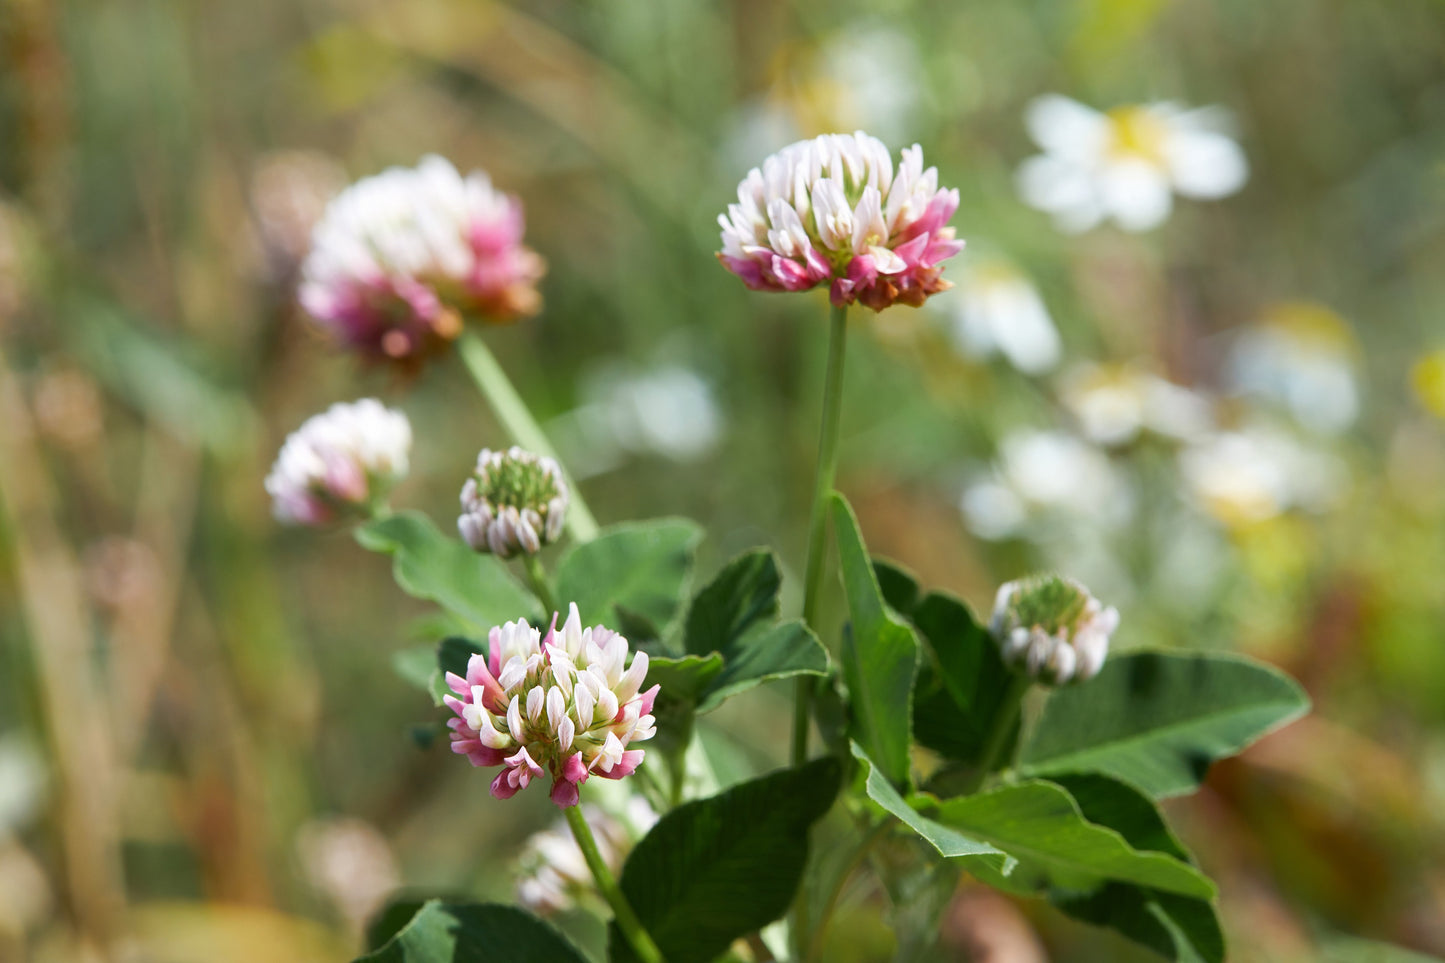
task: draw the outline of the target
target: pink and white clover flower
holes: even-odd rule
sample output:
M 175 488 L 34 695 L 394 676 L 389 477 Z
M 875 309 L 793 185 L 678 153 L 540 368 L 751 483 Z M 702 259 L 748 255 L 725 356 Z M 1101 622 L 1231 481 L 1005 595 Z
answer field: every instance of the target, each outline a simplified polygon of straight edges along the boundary
M 639 650 L 627 665 L 629 647 L 626 638 L 600 625 L 583 628 L 575 602 L 560 629 L 555 615 L 545 637 L 523 619 L 491 629 L 487 654 L 471 656 L 465 678 L 449 672 L 445 679 L 453 693 L 443 701 L 458 716 L 450 721 L 452 749 L 479 767 L 504 766 L 491 785 L 492 796 L 504 800 L 546 774 L 552 777 L 551 799 L 561 808 L 577 804 L 580 785 L 593 775 L 615 780 L 631 774 L 644 759 L 644 750 L 629 748 L 630 744 L 652 738 L 656 731 L 652 708 L 660 686 L 641 691 L 648 665 L 648 654 Z
M 332 405 L 326 412 L 313 416 L 287 438 L 264 484 L 272 498 L 275 517 L 284 523 L 311 526 L 323 526 L 346 516 L 364 514 L 381 500 L 408 471 L 412 433 L 408 418 L 401 412 L 387 408 L 373 398 Z
M 722 248 L 717 258 L 752 290 L 802 292 L 827 281 L 833 305 L 844 306 L 859 302 L 877 311 L 898 302 L 918 307 L 931 295 L 952 286 L 941 277 L 942 263 L 964 247 L 947 224 L 959 204 L 958 191 L 939 189 L 936 167 L 925 170 L 919 145 L 903 150 L 896 176 L 887 146 L 861 130 L 851 135 L 830 134 L 788 145 L 749 172 L 738 188 L 738 199 L 720 219 Z
M 445 348 L 462 330 L 464 316 L 500 323 L 536 313 L 541 303 L 535 285 L 546 269 L 541 257 L 523 245 L 523 208 L 516 198 L 495 190 L 487 174 L 477 170 L 463 177 L 448 160 L 434 155 L 423 158 L 416 168 L 393 168 L 355 183 L 332 200 L 313 232 L 310 252 L 302 268 L 301 306 L 322 326 L 367 357 L 414 363 Z

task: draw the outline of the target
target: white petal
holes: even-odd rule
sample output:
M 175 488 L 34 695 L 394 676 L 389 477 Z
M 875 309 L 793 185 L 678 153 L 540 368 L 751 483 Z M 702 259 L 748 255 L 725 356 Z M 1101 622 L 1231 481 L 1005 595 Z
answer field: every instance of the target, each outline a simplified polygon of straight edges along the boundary
M 1103 152 L 1109 140 L 1109 123 L 1106 115 L 1062 95 L 1051 94 L 1037 98 L 1028 105 L 1025 115 L 1025 124 L 1034 140 L 1047 152 L 1063 157 L 1091 162 Z
M 1169 183 L 1163 171 L 1146 162 L 1130 160 L 1112 164 L 1102 173 L 1100 181 L 1101 198 L 1104 208 L 1124 230 L 1137 232 L 1151 230 L 1164 222 L 1171 212 L 1172 202 Z
M 1201 131 L 1176 131 L 1166 140 L 1165 153 L 1175 190 L 1183 196 L 1201 199 L 1213 199 L 1230 195 L 1242 188 L 1248 178 L 1248 165 L 1244 153 L 1236 142 L 1223 134 Z

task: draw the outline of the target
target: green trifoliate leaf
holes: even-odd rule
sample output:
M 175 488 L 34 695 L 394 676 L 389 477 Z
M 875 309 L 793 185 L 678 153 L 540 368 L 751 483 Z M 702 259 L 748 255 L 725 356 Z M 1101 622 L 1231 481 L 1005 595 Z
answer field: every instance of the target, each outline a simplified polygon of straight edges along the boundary
M 356 963 L 515 963 L 586 963 L 585 957 L 551 926 L 519 908 L 493 904 L 459 903 L 429 900 L 419 907 L 409 921 L 376 950 L 357 959 Z M 380 922 L 383 928 L 393 927 L 413 904 L 401 904 L 394 914 L 385 914 Z
M 365 549 L 394 556 L 393 569 L 397 584 L 410 595 L 437 603 L 482 637 L 493 627 L 523 617 L 537 625 L 541 620 L 540 609 L 531 594 L 507 570 L 502 562 L 492 556 L 478 555 L 460 541 L 445 537 L 427 517 L 417 512 L 407 511 L 368 522 L 355 529 L 355 538 Z
M 1053 900 L 1064 913 L 1086 922 L 1108 928 L 1176 963 L 1222 963 L 1225 957 L 1225 942 L 1214 906 L 1206 900 L 1184 897 L 1128 883 L 1111 883 L 1087 897 L 1059 893 Z M 1161 852 L 1192 863 L 1192 857 L 1170 830 L 1154 802 L 1140 790 L 1101 774 L 1064 774 L 1052 778 L 1072 795 L 1088 821 L 1118 831 L 1135 849 Z
M 927 818 L 910 805 L 878 770 L 861 747 L 855 742 L 850 745 L 854 757 L 863 765 L 866 774 L 865 789 L 871 799 L 935 847 L 944 857 L 1002 855 L 1000 850 L 988 843 L 965 834 L 951 827 Z M 920 798 L 932 803 L 932 797 L 922 796 Z
M 1071 796 L 1060 786 L 1040 780 L 1007 786 L 985 793 L 943 801 L 926 814 L 935 821 L 991 845 L 1017 860 L 1017 865 L 1000 877 L 993 876 L 988 865 L 969 868 L 986 881 L 1018 893 L 1090 894 L 1111 882 L 1123 882 L 1206 901 L 1214 898 L 1214 885 L 1195 868 L 1167 853 L 1137 850 L 1117 831 L 1088 822 Z
M 666 814 L 630 854 L 620 878 L 621 889 L 668 963 L 710 963 L 739 937 L 755 931 L 781 916 L 790 904 L 806 864 L 809 828 L 832 804 L 841 778 L 836 760 L 821 759 L 796 769 L 783 770 L 742 784 L 710 798 L 685 804 Z M 633 963 L 636 957 L 613 925 L 609 941 L 612 963 Z
M 723 657 L 724 669 L 701 696 L 698 712 L 713 710 L 730 696 L 768 681 L 804 674 L 822 675 L 827 669 L 827 653 L 811 631 L 800 621 L 777 623 L 781 578 L 775 556 L 768 549 L 751 550 L 729 562 L 694 598 L 687 615 L 684 642 L 687 652 L 699 655 L 715 652 Z
M 577 603 L 584 625 L 601 624 L 612 627 L 619 623 L 618 608 L 663 630 L 677 614 L 692 573 L 696 547 L 702 533 L 699 527 L 689 520 L 672 518 L 610 526 L 593 540 L 575 547 L 562 558 L 556 572 L 557 602 L 565 610 L 569 603 Z
M 851 622 L 843 642 L 841 662 L 848 693 L 850 717 L 849 733 L 883 774 L 896 786 L 909 785 L 912 692 L 918 657 L 918 645 L 912 628 L 900 620 L 886 605 L 852 511 L 844 497 L 835 493 L 832 498 L 832 515 Z
M 921 600 L 913 610 L 912 620 L 926 642 L 932 658 L 926 662 L 916 687 L 914 721 L 918 742 L 954 761 L 978 765 L 995 717 L 1003 710 L 1013 673 L 1004 665 L 994 639 L 963 602 L 943 593 L 932 593 Z M 1011 758 L 1010 744 L 1000 756 L 1000 760 Z
M 1023 771 L 1044 775 L 1061 772 L 1092 771 L 1115 776 L 1158 798 L 1191 792 L 1201 783 L 1211 762 L 1237 753 L 1259 737 L 1306 713 L 1309 703 L 1300 686 L 1282 672 L 1238 656 L 1139 652 L 1117 656 L 1090 682 L 1054 692 L 1021 757 Z

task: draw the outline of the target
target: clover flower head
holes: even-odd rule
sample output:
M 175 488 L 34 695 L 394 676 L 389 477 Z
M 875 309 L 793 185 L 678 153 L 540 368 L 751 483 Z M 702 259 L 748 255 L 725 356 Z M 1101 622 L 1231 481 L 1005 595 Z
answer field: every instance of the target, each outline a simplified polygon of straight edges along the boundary
M 569 499 L 569 490 L 557 461 L 514 447 L 504 452 L 484 449 L 480 452 L 474 474 L 464 483 L 460 497 L 462 512 L 458 519 L 459 532 L 464 541 L 476 551 L 508 558 L 520 553 L 535 554 L 544 545 L 556 541 L 561 535 Z
M 429 155 L 415 168 L 394 168 L 356 183 L 331 200 L 313 233 L 311 251 L 302 267 L 301 305 L 317 322 L 366 356 L 414 363 L 441 350 L 460 333 L 464 314 L 499 323 L 535 313 L 541 303 L 535 286 L 545 269 L 540 257 L 522 244 L 524 221 L 520 201 L 494 189 L 487 175 L 477 170 L 463 177 L 447 159 Z
M 1171 102 L 1124 105 L 1103 113 L 1062 95 L 1052 94 L 1035 99 L 1026 110 L 1025 125 L 1044 152 L 1026 160 L 1016 174 L 1020 194 L 1027 204 L 1051 214 L 1060 230 L 1078 234 L 1110 218 L 1127 231 L 1146 231 L 1161 225 L 1171 213 L 1174 194 L 1193 199 L 1218 199 L 1237 192 L 1248 178 L 1248 164 L 1240 147 L 1228 134 L 1231 122 L 1228 112 L 1216 107 L 1188 109 Z
M 552 778 L 551 798 L 560 808 L 577 804 L 580 785 L 593 775 L 616 780 L 632 773 L 643 760 L 645 750 L 628 748 L 631 743 L 651 739 L 656 731 L 652 708 L 660 686 L 641 691 L 649 656 L 639 650 L 627 665 L 629 647 L 626 638 L 602 626 L 584 628 L 575 602 L 560 629 L 555 615 L 545 637 L 523 619 L 491 629 L 487 655 L 472 655 L 464 677 L 448 672 L 445 679 L 453 694 L 443 700 L 458 718 L 450 720 L 452 750 L 479 767 L 504 766 L 491 785 L 491 795 L 504 800 L 546 774 Z
M 896 175 L 888 148 L 879 140 L 860 131 L 851 135 L 831 134 L 795 143 L 768 157 L 760 168 L 753 168 L 739 186 L 737 200 L 720 219 L 722 248 L 717 257 L 752 290 L 802 291 L 828 281 L 832 303 L 841 307 L 858 301 L 876 311 L 898 302 L 919 307 L 927 297 L 952 285 L 941 277 L 942 262 L 962 250 L 963 244 L 947 224 L 960 203 L 957 189 L 940 190 L 936 168 L 924 169 L 920 146 L 904 149 Z
M 1100 671 L 1107 656 L 1110 638 L 1120 619 L 1114 607 L 1105 608 L 1079 581 L 1054 575 L 1036 575 L 1004 584 L 998 591 L 990 628 L 1006 664 L 1045 685 L 1055 686 L 1090 679 Z
M 332 405 L 326 412 L 312 417 L 287 438 L 265 483 L 265 490 L 272 496 L 274 516 L 283 523 L 316 526 L 328 524 L 344 516 L 363 514 L 384 497 L 406 474 L 413 432 L 405 414 L 387 408 L 373 398 Z

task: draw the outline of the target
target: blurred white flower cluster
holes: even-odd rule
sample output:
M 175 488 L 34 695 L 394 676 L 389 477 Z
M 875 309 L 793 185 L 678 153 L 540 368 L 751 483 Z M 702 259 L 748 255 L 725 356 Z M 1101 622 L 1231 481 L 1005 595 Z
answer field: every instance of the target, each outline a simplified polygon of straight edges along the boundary
M 963 356 L 982 359 L 998 353 L 1021 372 L 1031 375 L 1043 374 L 1058 365 L 1062 351 L 1061 339 L 1040 293 L 1026 274 L 1002 258 L 990 256 L 971 260 L 965 264 L 957 293 L 949 298 L 949 333 L 955 346 Z
M 441 349 L 460 333 L 466 316 L 499 323 L 537 312 L 541 301 L 535 286 L 546 268 L 540 257 L 522 244 L 524 220 L 520 201 L 495 189 L 486 173 L 474 171 L 464 177 L 446 158 L 428 155 L 414 168 L 396 167 L 357 182 L 332 200 L 315 228 L 299 294 L 303 309 L 341 341 L 371 358 L 415 362 Z
M 551 827 L 528 838 L 519 858 L 516 891 L 518 904 L 540 915 L 548 916 L 568 910 L 596 891 L 596 883 L 566 822 L 560 820 Z M 595 837 L 600 855 L 614 875 L 620 873 L 623 863 L 633 847 L 657 821 L 658 816 L 642 796 L 628 794 L 619 799 L 599 789 L 592 802 L 582 806 L 582 812 Z
M 1316 434 L 1336 435 L 1352 426 L 1359 413 L 1358 356 L 1360 351 L 1348 324 L 1334 312 L 1318 304 L 1292 302 L 1272 306 L 1259 324 L 1243 330 L 1236 338 L 1229 359 L 1228 374 L 1230 385 L 1239 393 L 1263 398 L 1281 405 L 1293 419 Z
M 654 456 L 685 464 L 709 456 L 721 439 L 727 423 L 710 385 L 694 369 L 678 364 L 668 363 L 644 369 L 618 362 L 601 366 L 582 380 L 580 407 L 554 422 L 553 429 L 575 477 L 589 477 L 615 469 L 629 457 Z
M 1186 109 L 1169 101 L 1122 106 L 1103 113 L 1062 95 L 1052 94 L 1035 99 L 1025 113 L 1026 126 L 1043 153 L 1024 161 L 1017 173 L 1018 188 L 1025 203 L 1052 215 L 1060 231 L 1080 233 L 1110 219 L 1127 231 L 1146 231 L 1161 225 L 1172 212 L 1174 194 L 1193 199 L 1217 199 L 1237 192 L 1248 179 L 1248 164 L 1240 147 L 1228 134 L 1232 125 L 1228 113 L 1217 107 Z
M 374 398 L 355 402 L 333 404 L 326 412 L 312 417 L 287 438 L 265 483 L 265 489 L 272 497 L 275 517 L 284 523 L 314 526 L 324 525 L 345 516 L 363 513 L 374 507 L 407 472 L 413 431 L 404 413 L 386 408 Z

